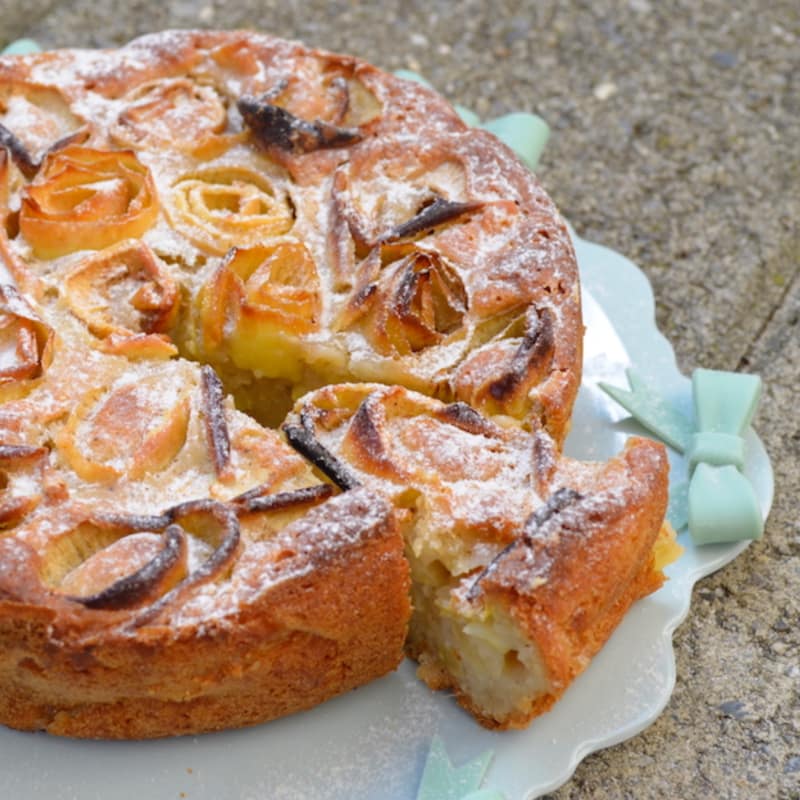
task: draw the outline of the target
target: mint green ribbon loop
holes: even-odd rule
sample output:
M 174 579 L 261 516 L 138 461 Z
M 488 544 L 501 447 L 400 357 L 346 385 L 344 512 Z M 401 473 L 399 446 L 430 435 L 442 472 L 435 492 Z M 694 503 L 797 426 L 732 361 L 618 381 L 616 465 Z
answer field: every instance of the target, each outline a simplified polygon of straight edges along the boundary
M 695 420 L 693 424 L 631 370 L 627 371 L 630 391 L 600 383 L 601 388 L 625 408 L 645 427 L 687 458 L 691 478 L 687 492 L 684 484 L 671 487 L 670 520 L 679 528 L 687 524 L 693 540 L 699 544 L 757 539 L 762 536 L 764 524 L 757 496 L 750 482 L 742 472 L 745 464 L 745 443 L 743 437 L 752 420 L 760 397 L 762 385 L 759 376 L 703 369 L 697 369 L 691 377 Z
M 33 53 L 41 52 L 41 49 L 35 41 L 31 39 L 19 39 L 12 42 L 1 51 L 0 55 L 25 55 Z
M 692 376 L 693 395 L 697 430 L 731 434 L 737 436 L 742 436 L 752 420 L 760 398 L 762 383 L 758 376 L 745 374 L 704 369 L 696 369 Z
M 701 432 L 692 435 L 685 454 L 688 460 L 690 472 L 700 463 L 705 463 L 717 466 L 732 465 L 739 469 L 743 469 L 745 456 L 744 443 L 742 438 L 733 434 L 712 432 Z
M 763 532 L 763 522 L 759 504 L 752 486 L 745 476 L 732 465 L 716 466 L 700 463 L 695 470 L 689 486 L 688 524 L 692 539 L 698 544 L 708 544 L 760 538 Z
M 495 135 L 516 153 L 531 170 L 535 170 L 550 134 L 550 129 L 542 118 L 533 114 L 522 112 L 513 112 L 502 116 L 488 120 L 483 123 L 482 127 Z

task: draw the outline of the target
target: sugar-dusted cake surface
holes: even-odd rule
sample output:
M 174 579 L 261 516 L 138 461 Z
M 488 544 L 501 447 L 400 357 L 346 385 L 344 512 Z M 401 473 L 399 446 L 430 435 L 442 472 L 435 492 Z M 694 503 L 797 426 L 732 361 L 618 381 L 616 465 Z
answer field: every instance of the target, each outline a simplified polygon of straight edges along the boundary
M 662 452 L 639 442 L 606 468 L 570 465 L 558 456 L 580 380 L 582 327 L 577 266 L 565 224 L 533 175 L 490 133 L 468 128 L 438 94 L 359 61 L 251 32 L 172 32 L 145 36 L 116 51 L 62 51 L 0 59 L 0 324 L 0 721 L 17 727 L 85 737 L 152 737 L 250 724 L 311 706 L 392 670 L 401 658 L 410 615 L 410 579 L 416 612 L 407 645 L 431 685 L 452 686 L 483 723 L 521 724 L 553 701 L 601 643 L 629 602 L 659 584 L 658 539 L 666 482 Z M 445 430 L 441 463 L 425 465 L 426 480 L 389 486 L 314 428 L 291 415 L 283 433 L 276 430 L 299 396 L 341 403 L 341 420 L 399 396 L 434 421 L 453 408 L 469 422 Z M 496 480 L 501 533 L 474 541 L 478 551 L 440 575 L 456 597 L 453 581 L 479 584 L 484 610 L 496 606 L 495 623 L 460 638 L 444 631 L 414 547 L 430 537 L 452 553 L 468 551 L 475 500 L 465 491 L 440 504 L 448 461 L 471 424 L 492 427 L 486 445 L 522 459 Z M 582 526 L 601 505 L 603 523 L 578 547 L 556 547 L 552 577 L 599 557 L 608 532 L 613 566 L 581 577 L 598 583 L 584 597 L 604 610 L 573 643 L 549 650 L 540 630 L 562 622 L 559 604 L 520 591 L 521 555 L 530 525 L 568 491 L 579 492 Z M 474 689 L 476 672 L 452 669 L 453 658 L 468 660 L 488 628 L 517 642 L 503 651 L 513 677 L 495 706 Z M 423 534 L 408 521 L 414 493 L 436 510 Z M 590 499 L 618 481 L 613 502 Z M 527 607 L 496 599 L 518 593 Z M 551 462 L 529 460 L 549 447 Z M 446 638 L 449 655 L 431 655 Z

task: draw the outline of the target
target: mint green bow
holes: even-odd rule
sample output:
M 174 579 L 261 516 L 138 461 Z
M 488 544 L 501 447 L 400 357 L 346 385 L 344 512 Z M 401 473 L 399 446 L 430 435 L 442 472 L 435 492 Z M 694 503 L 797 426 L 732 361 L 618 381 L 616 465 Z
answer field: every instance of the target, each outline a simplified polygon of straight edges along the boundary
M 694 424 L 673 408 L 632 370 L 627 371 L 631 392 L 600 382 L 600 387 L 631 413 L 637 421 L 687 458 L 690 475 L 688 490 L 682 484 L 674 488 L 671 499 L 670 520 L 679 528 L 687 523 L 694 543 L 701 544 L 757 539 L 762 536 L 764 523 L 759 503 L 752 485 L 742 472 L 745 461 L 745 446 L 743 435 L 751 423 L 761 394 L 762 382 L 758 376 L 698 368 L 692 375 L 692 383 L 695 418 Z M 681 510 L 683 497 L 689 508 Z

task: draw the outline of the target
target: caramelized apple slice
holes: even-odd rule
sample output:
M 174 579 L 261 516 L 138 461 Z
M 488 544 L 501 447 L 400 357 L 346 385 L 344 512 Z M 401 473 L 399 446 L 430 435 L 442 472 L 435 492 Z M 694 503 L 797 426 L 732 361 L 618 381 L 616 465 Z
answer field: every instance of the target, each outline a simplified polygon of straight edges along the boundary
M 14 163 L 23 175 L 29 179 L 33 177 L 38 170 L 39 164 L 32 157 L 27 150 L 24 144 L 17 138 L 13 132 L 0 123 L 0 146 L 9 152 Z
M 305 245 L 299 242 L 285 242 L 272 247 L 257 247 L 248 251 L 238 250 L 227 265 L 244 283 L 245 287 L 243 312 L 245 317 L 250 316 L 273 318 L 281 324 L 298 332 L 306 333 L 319 327 L 322 304 L 319 276 L 313 258 Z
M 271 494 L 270 485 L 256 487 L 235 497 L 231 502 L 235 505 L 240 515 L 276 511 L 282 511 L 288 509 L 316 505 L 331 497 L 335 491 L 330 484 L 319 484 L 290 491 Z
M 274 147 L 293 154 L 309 153 L 322 149 L 345 147 L 361 140 L 362 136 L 356 129 L 339 127 L 320 120 L 308 121 L 299 118 L 279 106 L 262 101 L 252 97 L 244 97 L 239 100 L 238 107 L 246 124 L 250 127 L 258 141 L 267 148 Z
M 124 351 L 126 340 L 137 338 L 134 351 L 149 356 L 166 348 L 170 356 L 176 353 L 176 349 L 165 336 L 160 336 L 172 327 L 178 312 L 179 294 L 177 285 L 147 245 L 141 242 L 128 240 L 85 259 L 64 280 L 66 302 L 73 314 L 83 321 L 95 336 L 106 340 L 107 348 L 115 352 Z
M 375 95 L 362 81 L 353 62 L 339 58 L 312 57 L 297 59 L 296 71 L 259 97 L 245 96 L 238 103 L 239 111 L 259 142 L 266 147 L 298 155 L 324 149 L 344 147 L 360 141 L 364 134 L 361 129 L 380 116 L 382 105 Z
M 233 499 L 231 503 L 235 506 L 239 518 L 242 524 L 242 535 L 249 542 L 260 542 L 270 540 L 278 536 L 287 527 L 307 514 L 312 508 L 320 505 L 335 495 L 336 491 L 332 485 L 324 483 L 272 494 L 272 488 L 269 484 L 257 486 Z M 280 559 L 293 555 L 295 550 L 288 541 L 275 556 Z
M 230 567 L 238 552 L 240 540 L 240 531 L 235 507 L 209 499 L 202 499 L 179 504 L 166 511 L 166 515 L 173 524 L 178 524 L 187 533 L 213 548 L 210 554 L 187 578 L 187 582 L 194 584 L 200 582 L 222 578 Z
M 381 115 L 382 103 L 364 81 L 365 69 L 350 58 L 338 56 L 313 55 L 297 58 L 294 70 L 260 98 L 284 109 L 295 117 L 309 122 L 318 121 L 339 127 L 360 128 L 367 125 Z
M 180 504 L 167 511 L 166 515 L 173 525 L 179 526 L 186 534 L 209 545 L 213 549 L 205 560 L 188 574 L 178 585 L 136 616 L 131 624 L 135 627 L 152 624 L 169 605 L 180 605 L 183 597 L 195 587 L 201 584 L 224 579 L 229 572 L 239 551 L 240 539 L 240 526 L 234 506 L 205 499 Z
M 41 321 L 25 300 L 14 287 L 8 284 L 0 284 L 0 386 L 39 377 L 47 366 L 51 357 L 54 334 L 51 328 Z
M 249 248 L 234 248 L 203 290 L 200 299 L 202 328 L 205 346 L 210 352 L 221 346 L 225 340 L 235 351 L 250 347 L 257 350 L 258 344 L 269 331 L 280 331 L 297 336 L 318 329 L 322 310 L 322 302 L 319 276 L 312 257 L 305 245 L 299 242 L 282 242 L 275 245 Z
M 550 529 L 559 527 L 562 523 L 564 511 L 573 510 L 586 497 L 572 488 L 560 488 L 547 498 L 546 502 L 528 517 L 523 526 L 520 537 L 513 540 L 496 555 L 489 564 L 478 573 L 466 595 L 467 600 L 473 600 L 479 595 L 481 582 L 491 576 L 508 554 L 515 550 L 524 549 L 532 551 L 528 558 L 542 562 L 552 562 L 555 557 L 547 550 L 558 549 L 559 536 L 554 536 Z M 585 517 L 590 516 L 584 511 Z
M 285 192 L 278 190 L 266 175 L 246 167 L 218 166 L 186 175 L 176 182 L 172 192 L 170 214 L 176 227 L 198 246 L 214 254 L 222 255 L 234 246 L 245 247 L 261 243 L 265 240 L 286 233 L 294 223 L 293 209 Z
M 40 572 L 43 583 L 65 595 L 70 599 L 92 609 L 115 610 L 154 601 L 173 587 L 188 574 L 188 551 L 185 533 L 178 525 L 171 524 L 169 515 L 145 515 L 110 513 L 80 513 L 80 509 L 74 507 L 71 512 L 76 515 L 76 524 L 50 541 L 42 558 Z
M 353 286 L 357 262 L 379 248 L 382 262 L 388 262 L 413 253 L 414 242 L 466 221 L 486 206 L 486 202 L 463 199 L 468 197 L 465 168 L 460 162 L 451 160 L 439 145 L 430 151 L 411 152 L 401 143 L 390 143 L 384 146 L 368 145 L 356 152 L 349 163 L 335 170 L 331 191 L 331 221 L 327 244 L 337 289 Z M 394 189 L 398 184 L 404 187 L 402 193 Z
M 326 477 L 345 492 L 360 485 L 360 481 L 346 465 L 332 454 L 319 440 L 315 433 L 315 420 L 301 412 L 299 419 L 300 424 L 292 423 L 284 424 L 282 429 L 290 445 L 299 453 L 306 458 Z
M 349 162 L 340 168 L 342 175 L 334 189 L 333 202 L 339 205 L 359 249 L 368 250 L 383 239 L 408 238 L 456 221 L 480 209 L 484 204 L 474 199 L 467 181 L 467 170 L 462 158 L 452 152 L 446 137 L 411 149 L 403 140 L 388 140 L 365 143 L 354 151 Z M 396 191 L 398 184 L 403 186 L 403 192 Z
M 221 382 L 215 371 L 209 365 L 204 365 L 201 370 L 201 388 L 203 403 L 203 417 L 206 429 L 207 438 L 215 470 L 218 476 L 225 476 L 229 473 L 231 454 L 230 442 L 224 406 L 224 390 Z
M 162 536 L 152 533 L 136 533 L 123 538 L 96 554 L 66 576 L 59 589 L 88 608 L 110 610 L 125 608 L 150 600 L 169 589 L 186 574 L 187 539 L 179 525 L 170 525 Z
M 36 173 L 45 154 L 56 143 L 63 140 L 81 127 L 81 120 L 72 113 L 69 102 L 58 89 L 29 82 L 21 83 L 10 81 L 0 88 L 0 124 L 5 132 L 1 137 L 3 146 L 8 147 L 19 169 L 30 179 Z
M 127 537 L 136 534 L 158 534 L 170 523 L 165 515 L 139 515 L 127 513 L 94 513 L 90 510 L 76 505 L 63 510 L 62 516 L 67 522 L 57 535 L 49 537 L 42 557 L 40 573 L 43 583 L 50 588 L 58 589 L 67 578 L 93 557 Z M 117 578 L 118 574 L 104 578 L 98 575 L 99 570 L 87 570 L 85 581 L 75 574 L 73 589 L 79 585 L 91 585 L 90 591 L 98 587 L 99 582 L 107 585 Z M 153 555 L 154 549 L 142 543 L 132 548 L 131 557 L 139 561 L 132 569 L 137 568 Z M 140 542 L 148 541 L 147 535 Z M 144 555 L 136 556 L 141 551 Z
M 230 456 L 226 467 L 217 476 L 217 481 L 209 487 L 209 496 L 214 499 L 228 502 L 231 497 L 242 493 L 254 486 L 259 486 L 262 494 L 278 491 L 284 487 L 310 482 L 312 473 L 309 464 L 290 448 L 286 448 L 284 440 L 278 431 L 258 426 L 254 421 L 231 429 L 226 425 L 230 442 Z
M 21 176 L 18 170 L 13 169 L 9 150 L 0 146 L 0 283 L 14 283 L 18 288 L 34 297 L 40 296 L 40 283 L 24 261 L 10 244 L 9 239 L 16 235 L 17 229 L 18 212 L 11 209 L 9 205 L 11 196 L 19 187 Z
M 126 357 L 130 360 L 168 359 L 178 354 L 178 349 L 167 335 L 159 334 L 129 334 L 113 333 L 104 339 L 101 348 L 105 352 Z
M 0 147 L 4 148 L 10 155 L 13 162 L 25 178 L 32 179 L 41 167 L 41 161 L 35 160 L 28 151 L 20 139 L 0 122 Z M 45 151 L 45 155 L 55 152 L 72 144 L 82 144 L 89 136 L 89 131 L 85 129 L 76 132 L 56 141 Z
M 358 327 L 380 354 L 390 356 L 404 356 L 440 343 L 461 329 L 468 306 L 467 292 L 456 272 L 436 254 L 417 251 L 383 269 L 375 281 L 368 283 L 355 291 L 339 320 L 339 327 L 345 328 Z
M 486 414 L 506 413 L 521 415 L 530 399 L 529 393 L 550 371 L 555 351 L 554 329 L 555 325 L 551 309 L 538 310 L 532 306 L 523 318 L 524 330 L 517 336 L 512 335 L 490 342 L 474 351 L 458 368 L 454 381 L 455 395 Z
M 425 201 L 411 218 L 397 224 L 380 235 L 378 241 L 382 248 L 383 258 L 390 254 L 405 255 L 408 251 L 410 242 L 422 236 L 432 234 L 438 228 L 464 218 L 484 207 L 484 203 L 474 202 L 461 202 L 448 200 L 440 196 L 436 196 L 429 200 Z
M 177 388 L 158 375 L 150 375 L 118 383 L 109 389 L 102 388 L 88 394 L 72 413 L 57 438 L 58 447 L 69 464 L 84 480 L 110 482 L 125 477 L 135 480 L 147 473 L 164 470 L 174 458 L 185 442 L 191 407 L 187 388 Z
M 37 182 L 27 187 L 23 195 L 20 216 L 20 229 L 38 257 L 47 259 L 84 249 L 101 249 L 127 238 L 138 238 L 154 224 L 158 213 L 157 198 L 152 178 L 146 167 L 140 163 L 132 151 L 106 151 L 73 145 L 48 154 Z
M 200 583 L 223 578 L 239 550 L 239 525 L 234 507 L 209 500 L 197 500 L 178 505 L 159 515 L 142 516 L 129 514 L 99 513 L 90 514 L 76 526 L 51 541 L 42 560 L 41 577 L 45 585 L 57 590 L 73 601 L 95 610 L 117 610 L 149 604 L 136 615 L 131 624 L 140 625 L 150 621 L 170 603 L 179 603 L 182 593 Z M 200 563 L 192 570 L 190 550 L 200 557 Z

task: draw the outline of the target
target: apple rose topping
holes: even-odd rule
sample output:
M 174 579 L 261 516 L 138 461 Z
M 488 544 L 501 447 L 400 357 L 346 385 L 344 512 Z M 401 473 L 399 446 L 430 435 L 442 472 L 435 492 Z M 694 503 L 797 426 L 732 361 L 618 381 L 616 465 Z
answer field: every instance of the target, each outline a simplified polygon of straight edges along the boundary
M 295 117 L 308 121 L 319 121 L 340 127 L 360 127 L 366 125 L 381 115 L 383 104 L 363 81 L 365 77 L 369 80 L 370 69 L 365 70 L 347 57 L 312 56 L 298 59 L 292 73 L 272 86 L 269 91 L 258 98 L 263 101 L 271 103 L 289 112 Z
M 73 314 L 83 321 L 94 335 L 105 340 L 106 350 L 125 353 L 125 343 L 131 346 L 134 342 L 139 349 L 146 344 L 148 351 L 161 348 L 165 355 L 174 355 L 177 351 L 165 334 L 175 322 L 179 307 L 179 291 L 176 283 L 167 273 L 164 266 L 147 245 L 141 242 L 129 240 L 84 259 L 64 280 L 66 302 Z
M 339 321 L 339 326 L 345 328 L 358 327 L 379 353 L 388 356 L 405 356 L 443 342 L 461 329 L 468 307 L 468 296 L 462 281 L 455 271 L 437 254 L 418 250 L 380 270 L 374 280 L 361 283 L 352 296 Z
M 548 308 L 538 309 L 532 307 L 528 312 L 514 320 L 491 341 L 475 350 L 459 367 L 454 379 L 454 389 L 457 397 L 475 406 L 484 413 L 521 413 L 528 398 L 529 390 L 538 384 L 551 368 L 555 350 L 554 328 L 555 322 L 552 311 Z M 517 330 L 522 325 L 524 330 Z
M 294 211 L 287 195 L 277 191 L 267 176 L 254 170 L 240 167 L 219 166 L 185 176 L 175 184 L 171 197 L 171 213 L 178 228 L 196 245 L 214 254 L 223 255 L 232 247 L 248 247 L 288 232 L 294 223 Z
M 143 515 L 101 512 L 89 515 L 85 520 L 50 543 L 42 561 L 41 577 L 45 584 L 90 609 L 109 611 L 143 606 L 133 621 L 134 625 L 146 624 L 161 612 L 168 603 L 180 600 L 183 593 L 200 583 L 223 578 L 238 553 L 240 530 L 235 507 L 203 499 L 177 505 L 158 515 Z
M 109 389 L 104 388 L 88 393 L 71 414 L 56 440 L 62 455 L 81 478 L 88 481 L 111 482 L 124 477 L 135 480 L 146 474 L 163 470 L 170 464 L 185 442 L 191 409 L 187 388 L 174 387 L 172 382 L 156 375 L 150 375 L 119 383 Z
M 164 143 L 191 151 L 201 147 L 212 137 L 223 132 L 227 123 L 227 111 L 223 99 L 212 86 L 199 84 L 186 78 L 171 78 L 147 83 L 137 87 L 125 98 L 129 104 L 120 114 L 112 130 L 112 136 L 122 144 L 130 146 L 157 146 Z
M 81 250 L 99 250 L 125 239 L 141 237 L 155 222 L 158 214 L 157 198 L 152 177 L 132 151 L 107 151 L 72 145 L 48 154 L 36 182 L 25 188 L 20 213 L 20 230 L 32 247 L 36 257 L 50 259 Z
M 42 374 L 50 360 L 54 335 L 52 329 L 40 320 L 25 300 L 14 287 L 3 283 L 0 287 L 0 385 L 36 378 Z
M 341 290 L 352 285 L 357 262 L 379 247 L 383 261 L 394 260 L 413 251 L 415 242 L 444 233 L 453 226 L 463 224 L 492 204 L 480 200 L 456 199 L 467 195 L 463 165 L 448 161 L 438 163 L 430 158 L 419 167 L 419 174 L 410 171 L 408 164 L 393 151 L 366 148 L 355 160 L 364 173 L 359 174 L 352 162 L 337 169 L 334 174 L 331 189 L 331 222 L 327 242 L 336 288 Z M 385 173 L 377 171 L 377 163 L 388 163 Z
M 389 245 L 415 239 L 423 235 L 433 233 L 434 229 L 461 219 L 483 208 L 484 203 L 478 202 L 466 202 L 452 201 L 438 195 L 422 205 L 414 216 L 403 222 L 396 225 L 381 235 L 378 240 L 381 245 Z
M 142 603 L 168 588 L 181 573 L 185 573 L 185 564 L 187 545 L 183 530 L 178 525 L 169 525 L 162 535 L 145 532 L 132 534 L 105 548 L 70 573 L 61 585 L 60 589 L 72 595 L 72 599 L 91 609 L 115 610 Z
M 7 149 L 17 167 L 28 180 L 36 174 L 46 153 L 56 148 L 73 134 L 81 125 L 80 120 L 73 115 L 65 98 L 58 90 L 34 84 L 20 84 L 16 86 L 12 83 L 10 92 L 4 95 L 0 89 L 0 146 Z
M 171 525 L 179 528 L 205 555 L 204 560 L 187 574 L 184 579 L 150 606 L 142 610 L 131 623 L 134 628 L 153 623 L 162 612 L 171 605 L 180 605 L 188 593 L 199 585 L 222 580 L 229 576 L 240 548 L 241 535 L 236 506 L 207 499 L 201 499 L 184 503 L 167 510 L 165 514 Z
M 299 62 L 298 74 L 287 77 L 259 97 L 243 96 L 237 104 L 245 123 L 263 146 L 294 154 L 310 153 L 318 150 L 345 147 L 360 141 L 364 137 L 359 127 L 367 124 L 381 114 L 382 104 L 357 76 L 351 63 L 327 63 L 325 59 L 314 58 Z M 315 86 L 315 91 L 309 91 L 309 85 Z
M 205 286 L 201 295 L 201 324 L 205 347 L 213 352 L 227 340 L 237 352 L 250 343 L 258 342 L 268 331 L 277 329 L 295 335 L 309 333 L 319 328 L 322 310 L 322 299 L 319 275 L 312 257 L 305 245 L 299 242 L 282 242 L 277 244 L 233 249 Z

